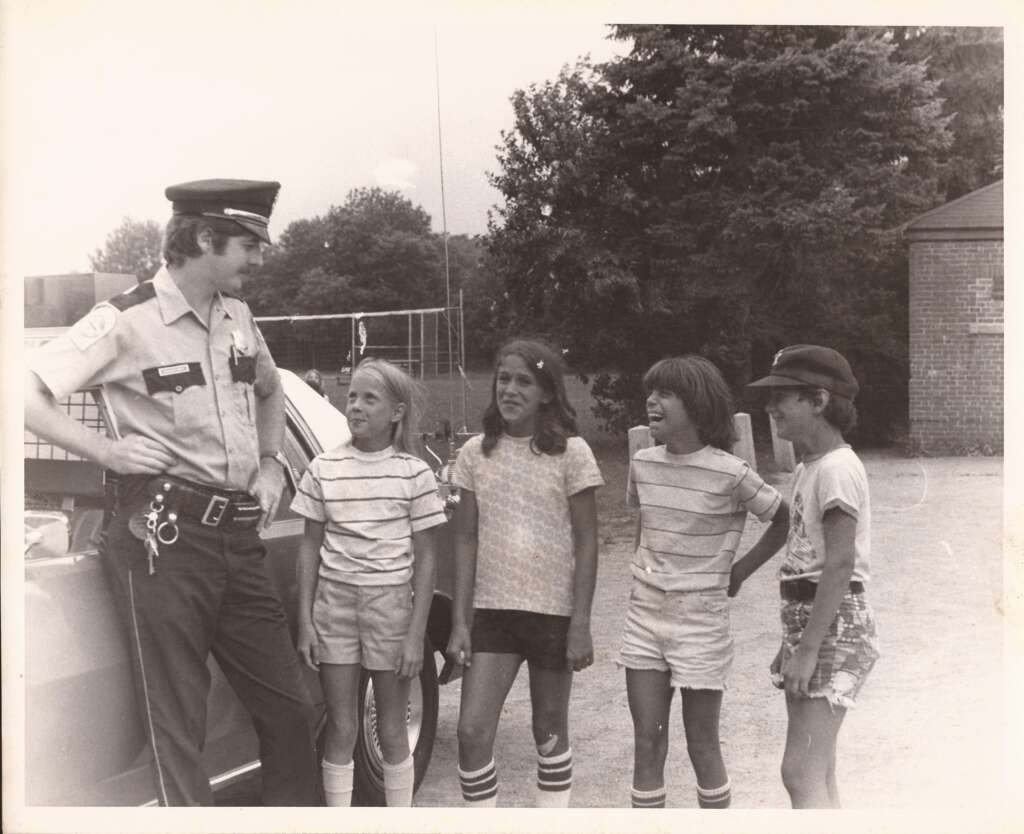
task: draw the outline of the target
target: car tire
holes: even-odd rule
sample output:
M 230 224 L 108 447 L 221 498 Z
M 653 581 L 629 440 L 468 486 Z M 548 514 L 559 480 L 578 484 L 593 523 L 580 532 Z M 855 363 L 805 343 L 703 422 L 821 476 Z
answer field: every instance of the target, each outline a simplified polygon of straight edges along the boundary
M 383 757 L 376 736 L 376 714 L 370 674 L 362 669 L 359 690 L 359 724 L 354 759 L 353 805 L 368 806 L 382 806 L 386 804 L 383 781 Z M 418 788 L 426 774 L 435 741 L 438 717 L 438 681 L 434 652 L 429 640 L 425 640 L 423 670 L 411 689 L 407 716 L 414 767 L 414 791 Z

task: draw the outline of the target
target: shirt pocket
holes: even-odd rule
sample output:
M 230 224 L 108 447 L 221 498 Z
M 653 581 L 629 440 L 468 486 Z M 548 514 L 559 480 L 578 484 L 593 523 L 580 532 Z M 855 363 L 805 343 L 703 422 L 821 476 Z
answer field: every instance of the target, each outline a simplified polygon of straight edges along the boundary
M 238 355 L 228 363 L 232 380 L 233 400 L 239 419 L 243 421 L 244 425 L 250 426 L 255 424 L 255 399 L 254 386 L 256 374 L 256 358 L 245 355 Z
M 176 430 L 193 430 L 208 424 L 209 418 L 205 375 L 199 362 L 183 362 L 170 365 L 147 368 L 142 371 L 147 391 L 162 408 L 173 420 Z

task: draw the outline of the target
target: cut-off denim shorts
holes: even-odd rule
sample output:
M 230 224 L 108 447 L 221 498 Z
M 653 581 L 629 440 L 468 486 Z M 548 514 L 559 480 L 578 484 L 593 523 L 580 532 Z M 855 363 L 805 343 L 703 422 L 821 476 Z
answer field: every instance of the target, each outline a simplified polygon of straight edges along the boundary
M 846 593 L 819 649 L 818 660 L 808 686 L 809 697 L 826 697 L 831 705 L 851 708 L 856 705 L 856 698 L 869 673 L 880 655 L 873 613 L 863 593 Z M 770 667 L 772 683 L 778 688 L 784 688 L 783 665 L 795 652 L 811 614 L 814 602 L 783 600 L 781 605 L 782 643 Z
M 627 669 L 666 671 L 670 672 L 670 685 L 674 688 L 725 690 L 727 676 L 733 660 L 733 642 L 730 630 L 729 604 L 726 589 L 711 589 L 699 591 L 664 591 L 634 578 L 620 652 L 616 664 Z

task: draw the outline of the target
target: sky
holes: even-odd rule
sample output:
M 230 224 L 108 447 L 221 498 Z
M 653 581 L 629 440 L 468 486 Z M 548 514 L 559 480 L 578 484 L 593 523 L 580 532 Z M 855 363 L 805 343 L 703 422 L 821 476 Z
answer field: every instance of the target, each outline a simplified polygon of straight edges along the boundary
M 511 94 L 517 89 L 556 78 L 561 67 L 588 53 L 596 62 L 626 51 L 626 44 L 607 40 L 608 29 L 596 21 L 483 22 L 457 18 L 388 23 L 351 17 L 345 4 L 165 2 L 159 15 L 145 3 L 21 0 L 7 10 L 17 36 L 7 42 L 14 51 L 6 105 L 17 117 L 8 121 L 5 137 L 17 165 L 6 167 L 5 180 L 21 275 L 39 275 L 91 269 L 88 257 L 126 217 L 164 223 L 170 210 L 162 191 L 169 184 L 210 177 L 269 179 L 283 183 L 270 228 L 279 233 L 293 220 L 317 216 L 342 203 L 351 188 L 377 186 L 398 191 L 430 214 L 436 231 L 443 229 L 438 127 L 438 80 L 447 224 L 449 233 L 485 233 L 488 211 L 501 197 L 487 182 L 486 172 L 497 170 L 495 147 L 512 124 Z

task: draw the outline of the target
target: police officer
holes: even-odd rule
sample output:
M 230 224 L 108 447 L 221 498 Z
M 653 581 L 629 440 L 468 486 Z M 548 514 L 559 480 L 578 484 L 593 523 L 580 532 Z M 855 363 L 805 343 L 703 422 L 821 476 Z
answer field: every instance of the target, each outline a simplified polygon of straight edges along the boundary
M 246 304 L 235 297 L 244 276 L 262 264 L 261 245 L 269 242 L 268 221 L 280 184 L 245 180 L 204 180 L 167 187 L 165 194 L 174 206 L 162 246 L 165 265 L 151 280 L 96 306 L 67 332 L 38 351 L 27 373 L 25 427 L 45 439 L 104 466 L 115 484 L 102 549 L 105 566 L 128 632 L 144 729 L 153 751 L 153 776 L 161 805 L 211 805 L 213 797 L 201 763 L 210 680 L 206 662 L 211 650 L 253 720 L 259 737 L 265 805 L 306 805 L 316 803 L 317 776 L 309 700 L 281 603 L 267 569 L 258 527 L 272 518 L 284 487 L 284 396 L 276 367 Z M 103 386 L 118 429 L 119 440 L 93 433 L 59 409 L 55 400 L 89 386 Z

